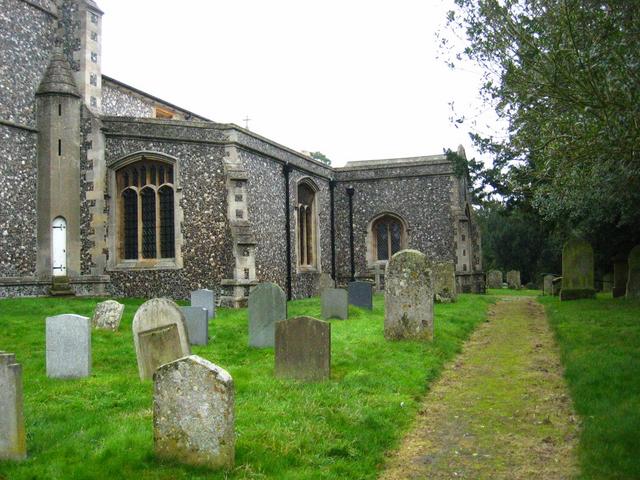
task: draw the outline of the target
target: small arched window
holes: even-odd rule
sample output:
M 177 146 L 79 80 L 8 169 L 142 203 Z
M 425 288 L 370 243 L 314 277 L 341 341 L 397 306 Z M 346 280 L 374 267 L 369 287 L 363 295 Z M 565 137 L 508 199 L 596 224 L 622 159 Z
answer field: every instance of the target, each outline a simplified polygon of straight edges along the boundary
M 174 194 L 173 175 L 173 166 L 159 161 L 144 160 L 124 166 L 116 172 L 116 180 L 119 196 L 117 217 L 120 231 L 118 247 L 120 258 L 127 260 L 135 260 L 169 258 L 175 258 Z
M 316 232 L 317 227 L 315 217 L 315 190 L 308 184 L 303 182 L 299 184 L 297 193 L 298 199 L 297 213 L 298 217 L 297 233 L 298 243 L 298 264 L 302 267 L 314 267 L 316 264 L 316 241 L 317 237 Z
M 391 215 L 384 215 L 373 222 L 372 227 L 372 237 L 374 241 L 374 246 L 373 250 L 376 261 L 386 261 L 390 259 L 392 255 L 398 252 L 403 248 L 405 233 L 403 225 L 401 220 Z

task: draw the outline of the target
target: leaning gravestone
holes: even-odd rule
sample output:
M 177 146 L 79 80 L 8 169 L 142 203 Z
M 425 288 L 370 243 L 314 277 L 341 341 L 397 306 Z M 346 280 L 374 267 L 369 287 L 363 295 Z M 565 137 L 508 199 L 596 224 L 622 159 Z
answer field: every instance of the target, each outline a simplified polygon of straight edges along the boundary
M 521 280 L 520 271 L 514 270 L 507 272 L 506 277 L 507 284 L 509 289 L 520 289 L 521 287 Z
M 336 318 L 343 319 L 343 320 L 348 318 L 348 294 L 345 289 L 327 288 L 322 291 L 321 296 L 321 310 L 323 319 Z
M 89 376 L 91 369 L 91 333 L 90 318 L 73 314 L 63 314 L 46 318 L 46 368 L 47 376 L 53 378 L 80 378 Z
M 207 309 L 209 318 L 215 318 L 215 292 L 211 290 L 207 289 L 194 290 L 196 291 L 191 292 L 191 306 L 196 307 L 202 307 Z
M 132 328 L 140 378 L 144 380 L 152 378 L 153 374 L 158 367 L 182 357 L 191 355 L 185 323 L 184 315 L 174 302 L 165 298 L 154 298 L 141 305 L 134 317 Z
M 634 247 L 629 254 L 628 259 L 628 277 L 626 289 L 626 298 L 636 299 L 640 297 L 640 245 Z
M 455 302 L 457 297 L 456 289 L 455 270 L 455 264 L 451 260 L 431 263 L 432 279 L 434 287 L 435 299 L 436 303 L 446 303 Z
M 331 352 L 331 324 L 327 322 L 308 317 L 297 317 L 288 320 L 278 321 L 276 325 L 275 350 L 275 376 L 280 377 L 308 381 L 324 380 L 330 378 Z
M 363 308 L 371 310 L 373 307 L 373 284 L 369 282 L 356 281 L 348 283 L 348 303 L 357 307 Z
M 222 368 L 196 355 L 191 355 L 163 365 L 154 373 L 153 423 L 154 427 L 154 445 L 156 454 L 160 457 L 177 461 L 181 463 L 212 468 L 232 468 L 234 464 L 235 448 L 235 430 L 234 384 L 231 376 Z
M 502 288 L 503 280 L 503 276 L 501 271 L 497 270 L 492 270 L 487 273 L 486 284 L 487 288 L 498 289 Z
M 563 247 L 562 256 L 562 288 L 560 292 L 560 300 L 571 300 L 595 297 L 594 280 L 594 261 L 593 250 L 590 244 L 583 240 L 577 239 L 573 239 L 566 242 Z
M 26 439 L 23 414 L 22 371 L 21 365 L 16 363 L 14 354 L 0 351 L 0 461 L 7 460 L 22 460 L 26 458 Z
M 550 274 L 549 275 L 545 275 L 543 278 L 543 294 L 546 295 L 553 295 L 553 285 L 554 275 Z
M 614 282 L 612 293 L 613 298 L 621 297 L 626 295 L 626 286 L 628 278 L 628 258 L 623 256 L 619 256 L 614 259 L 613 267 L 614 271 L 613 277 L 614 276 L 613 282 Z
M 181 306 L 180 309 L 184 315 L 185 319 L 185 325 L 190 345 L 207 345 L 209 336 L 208 325 L 208 312 L 206 308 L 201 307 Z
M 273 347 L 275 344 L 275 326 L 276 322 L 287 318 L 287 306 L 285 293 L 276 283 L 262 283 L 253 288 L 249 295 L 248 304 L 248 308 L 249 346 L 261 348 L 266 347 Z
M 387 264 L 385 276 L 385 308 L 384 335 L 388 339 L 422 338 L 433 339 L 433 288 L 431 274 L 431 266 L 426 256 L 417 250 L 403 250 L 393 255 Z
M 115 331 L 117 331 L 119 327 L 125 306 L 117 301 L 111 300 L 105 301 L 97 304 L 92 320 L 93 328 Z

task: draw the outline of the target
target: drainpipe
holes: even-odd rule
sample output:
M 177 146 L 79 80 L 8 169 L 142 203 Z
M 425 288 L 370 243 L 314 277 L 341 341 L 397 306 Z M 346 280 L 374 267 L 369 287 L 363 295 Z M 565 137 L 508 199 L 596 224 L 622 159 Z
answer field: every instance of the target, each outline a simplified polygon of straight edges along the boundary
M 334 282 L 336 281 L 336 256 L 335 233 L 335 226 L 334 205 L 335 207 L 334 198 L 334 192 L 336 185 L 336 181 L 332 179 L 329 183 L 330 191 L 330 230 L 331 252 L 331 276 Z
M 286 250 L 286 257 L 287 275 L 286 284 L 287 300 L 292 300 L 292 280 L 291 257 L 291 240 L 290 207 L 290 199 L 289 176 L 292 169 L 291 165 L 288 162 L 283 165 L 283 171 L 285 183 L 285 228 Z
M 346 188 L 346 192 L 349 197 L 349 217 L 350 239 L 350 265 L 351 281 L 355 281 L 355 270 L 354 247 L 354 237 L 353 214 L 353 197 L 356 190 L 351 186 Z

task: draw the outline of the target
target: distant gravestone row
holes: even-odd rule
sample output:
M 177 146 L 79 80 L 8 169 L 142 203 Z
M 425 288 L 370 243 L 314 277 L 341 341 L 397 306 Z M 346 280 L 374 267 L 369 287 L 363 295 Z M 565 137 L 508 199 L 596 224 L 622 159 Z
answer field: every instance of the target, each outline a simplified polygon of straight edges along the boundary
M 503 280 L 503 275 L 501 271 L 497 270 L 492 270 L 487 273 L 486 280 L 486 284 L 487 288 L 498 289 L 502 288 Z

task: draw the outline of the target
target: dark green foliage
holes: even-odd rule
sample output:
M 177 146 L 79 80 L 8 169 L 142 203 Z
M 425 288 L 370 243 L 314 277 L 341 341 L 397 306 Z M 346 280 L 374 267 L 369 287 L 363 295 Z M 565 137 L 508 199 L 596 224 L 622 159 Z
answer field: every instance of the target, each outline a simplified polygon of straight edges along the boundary
M 322 152 L 316 151 L 318 152 L 312 152 L 311 151 L 310 156 L 316 160 L 320 161 L 326 164 L 327 165 L 331 165 L 331 160 L 325 156 Z

